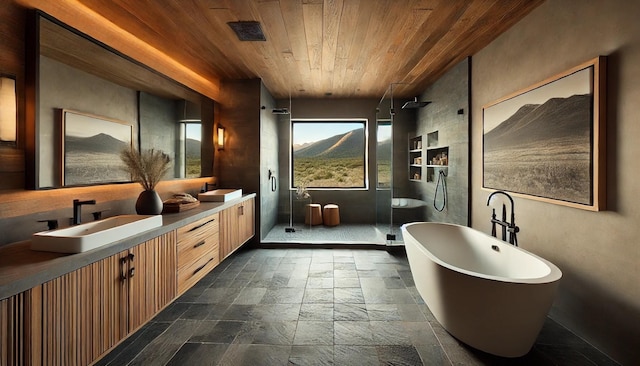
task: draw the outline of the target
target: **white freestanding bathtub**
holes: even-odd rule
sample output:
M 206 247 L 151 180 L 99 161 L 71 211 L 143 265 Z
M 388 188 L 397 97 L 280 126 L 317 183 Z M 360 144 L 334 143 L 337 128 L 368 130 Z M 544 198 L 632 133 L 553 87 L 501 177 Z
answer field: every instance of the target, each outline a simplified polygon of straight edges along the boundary
M 555 265 L 533 254 L 471 228 L 452 224 L 419 222 L 402 225 L 402 231 L 410 267 L 417 290 L 435 317 L 448 332 L 466 344 L 483 351 L 503 357 L 518 357 L 527 354 L 533 345 L 545 321 L 546 316 L 552 304 L 562 273 Z

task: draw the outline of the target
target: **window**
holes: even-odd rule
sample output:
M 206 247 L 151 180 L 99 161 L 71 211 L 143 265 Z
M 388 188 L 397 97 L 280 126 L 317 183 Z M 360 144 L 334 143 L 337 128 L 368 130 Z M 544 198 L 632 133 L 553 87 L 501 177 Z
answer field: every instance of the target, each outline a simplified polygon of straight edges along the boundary
M 377 168 L 377 188 L 381 189 L 385 188 L 387 189 L 391 187 L 391 181 L 392 177 L 391 173 L 392 149 L 392 128 L 390 120 L 378 120 L 377 139 L 376 164 Z
M 197 178 L 202 176 L 201 171 L 201 128 L 201 123 L 183 123 L 185 140 L 184 147 L 184 166 L 185 170 L 184 175 L 187 178 Z
M 367 188 L 367 145 L 366 136 L 367 120 L 292 120 L 292 184 L 294 188 L 302 186 L 308 188 L 338 188 L 342 189 L 353 188 Z

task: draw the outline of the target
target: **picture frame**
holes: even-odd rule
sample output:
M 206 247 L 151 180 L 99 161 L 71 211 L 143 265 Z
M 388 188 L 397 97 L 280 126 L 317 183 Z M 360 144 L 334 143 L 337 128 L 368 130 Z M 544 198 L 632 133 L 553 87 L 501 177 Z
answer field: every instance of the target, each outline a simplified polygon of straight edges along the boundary
M 482 188 L 490 190 L 501 190 L 526 198 L 593 211 L 606 210 L 606 91 L 606 56 L 599 56 L 559 74 L 483 106 L 483 177 Z
M 123 149 L 131 147 L 133 142 L 133 126 L 127 122 L 68 109 L 60 109 L 59 113 L 62 130 L 61 154 L 62 166 L 62 186 L 78 186 L 98 184 L 130 182 L 131 178 L 120 158 L 120 153 Z

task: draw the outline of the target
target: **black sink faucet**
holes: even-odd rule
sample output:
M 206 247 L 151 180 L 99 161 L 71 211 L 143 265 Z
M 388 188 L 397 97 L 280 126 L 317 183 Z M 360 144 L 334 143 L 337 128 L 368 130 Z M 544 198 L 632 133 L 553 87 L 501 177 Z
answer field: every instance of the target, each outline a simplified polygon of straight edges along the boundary
M 81 206 L 86 204 L 90 204 L 95 205 L 96 201 L 95 200 L 91 200 L 81 201 L 78 199 L 74 199 L 73 202 L 73 219 L 72 223 L 73 225 L 77 225 L 81 223 Z

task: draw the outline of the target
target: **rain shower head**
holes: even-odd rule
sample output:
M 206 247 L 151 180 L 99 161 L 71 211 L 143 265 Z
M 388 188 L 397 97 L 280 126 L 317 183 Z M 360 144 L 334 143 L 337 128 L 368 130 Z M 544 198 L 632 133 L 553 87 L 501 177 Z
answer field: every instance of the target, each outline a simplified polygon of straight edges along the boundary
M 415 97 L 413 101 L 407 101 L 402 107 L 402 109 L 413 109 L 422 108 L 426 106 L 432 102 L 430 101 L 423 101 L 419 102 L 417 97 Z
M 289 110 L 286 108 L 275 108 L 277 109 L 272 109 L 272 114 L 276 114 L 285 115 L 289 114 Z

